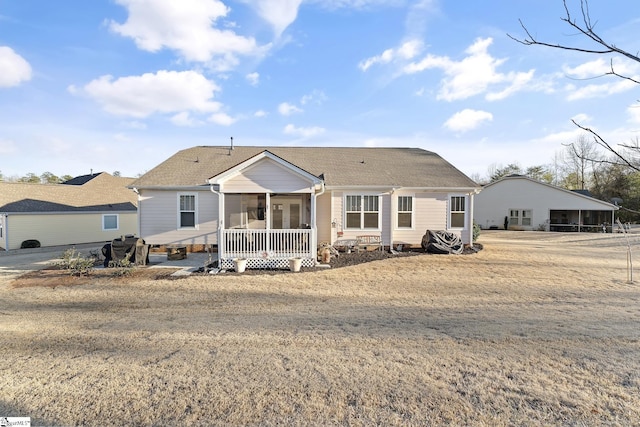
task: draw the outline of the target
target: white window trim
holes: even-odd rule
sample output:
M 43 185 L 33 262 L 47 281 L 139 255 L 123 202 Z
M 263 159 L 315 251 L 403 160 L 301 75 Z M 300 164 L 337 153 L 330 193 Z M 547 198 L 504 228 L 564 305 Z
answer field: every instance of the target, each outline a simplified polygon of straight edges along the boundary
M 447 230 L 468 230 L 469 209 L 469 205 L 470 201 L 468 195 L 463 193 L 459 194 L 455 193 L 450 193 L 452 194 L 448 194 L 447 203 Z M 451 201 L 452 197 L 463 197 L 465 200 L 464 223 L 464 227 L 451 227 L 451 215 L 452 214 L 451 207 Z
M 382 208 L 382 199 L 379 193 L 371 193 L 364 192 L 360 193 L 344 193 L 343 198 L 343 209 L 342 209 L 344 229 L 346 231 L 381 231 L 382 217 L 383 213 Z M 361 222 L 361 227 L 357 228 L 347 228 L 347 196 L 356 196 L 360 197 L 365 196 L 378 196 L 378 224 L 376 228 L 364 228 L 364 204 L 361 198 L 360 208 Z
M 394 217 L 393 220 L 394 226 L 394 230 L 415 230 L 416 225 L 415 221 L 416 217 L 415 213 L 416 209 L 416 199 L 415 194 L 401 194 L 396 196 L 392 203 L 395 203 Z M 400 212 L 398 208 L 398 199 L 401 197 L 411 197 L 412 201 L 411 220 L 411 227 L 400 227 L 398 224 L 398 216 Z
M 120 228 L 120 221 L 119 214 L 103 214 L 102 217 L 102 231 L 118 231 Z M 115 216 L 116 218 L 116 228 L 105 228 L 105 217 L 107 217 L 108 216 Z
M 179 192 L 177 195 L 177 230 L 199 230 L 198 209 L 198 193 L 188 192 Z M 181 196 L 194 196 L 194 226 L 181 226 L 181 215 L 180 200 Z
M 531 208 L 510 208 L 509 211 L 509 219 L 510 225 L 525 227 L 531 227 L 533 224 L 533 209 Z M 527 217 L 531 220 L 531 224 L 525 225 L 523 224 L 524 214 L 525 212 L 529 212 L 531 216 Z M 518 218 L 517 224 L 513 224 L 510 219 L 514 218 L 511 216 L 511 211 L 516 211 L 518 215 L 517 216 L 517 220 Z

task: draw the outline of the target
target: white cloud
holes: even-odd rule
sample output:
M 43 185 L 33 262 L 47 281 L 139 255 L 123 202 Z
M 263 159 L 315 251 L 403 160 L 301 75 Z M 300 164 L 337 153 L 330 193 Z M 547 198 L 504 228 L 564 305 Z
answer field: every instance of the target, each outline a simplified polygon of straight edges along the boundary
M 423 46 L 422 41 L 415 39 L 406 42 L 396 49 L 388 49 L 382 52 L 382 54 L 368 58 L 360 62 L 357 66 L 363 71 L 367 71 L 372 66 L 376 64 L 387 64 L 397 60 L 410 60 L 417 56 L 422 50 Z
M 294 105 L 290 104 L 286 102 L 284 102 L 278 105 L 278 111 L 281 115 L 286 116 L 287 116 L 291 115 L 295 113 L 300 113 L 304 111 L 300 108 Z
M 219 112 L 221 104 L 210 99 L 219 88 L 216 84 L 195 71 L 185 71 L 181 72 L 161 70 L 154 74 L 148 73 L 138 76 L 122 77 L 114 80 L 112 76 L 106 75 L 92 81 L 83 87 L 83 91 L 102 105 L 107 112 L 118 115 L 122 115 L 139 118 L 143 118 L 155 113 L 173 113 L 187 111 L 210 113 Z M 78 91 L 74 86 L 68 89 L 73 93 Z
M 612 71 L 612 66 L 611 62 L 599 57 L 598 59 L 586 62 L 574 67 L 563 66 L 563 72 L 572 79 L 598 81 L 598 83 L 593 83 L 583 86 L 573 83 L 566 85 L 565 89 L 568 93 L 567 100 L 578 100 L 599 97 L 605 97 L 614 94 L 623 92 L 637 88 L 637 84 L 631 81 L 612 76 L 605 76 Z M 640 66 L 633 62 L 625 60 L 613 64 L 614 71 L 618 74 L 631 77 L 637 79 L 640 72 Z
M 142 130 L 148 129 L 146 123 L 138 121 L 131 121 L 127 123 L 126 122 L 125 126 L 131 129 Z
M 256 117 L 265 117 L 269 114 L 263 110 L 259 110 L 254 113 L 255 118 Z
M 577 123 L 587 123 L 591 121 L 591 117 L 586 114 L 582 113 L 580 113 L 570 118 Z
M 489 101 L 501 100 L 506 98 L 515 93 L 525 89 L 525 88 L 530 87 L 534 74 L 534 70 L 530 70 L 529 72 L 509 73 L 505 76 L 507 81 L 512 82 L 505 88 L 498 92 L 488 92 L 485 98 Z
M 287 124 L 283 130 L 284 134 L 296 136 L 304 138 L 308 138 L 319 135 L 325 132 L 325 129 L 320 127 L 296 127 L 292 124 Z
M 201 122 L 193 118 L 188 111 L 183 111 L 173 116 L 170 120 L 173 124 L 177 126 L 186 127 L 193 127 L 201 124 Z
M 0 46 L 0 74 L 0 87 L 13 87 L 31 79 L 32 75 L 32 70 L 30 64 L 21 56 L 8 46 Z
M 564 73 L 569 76 L 573 78 L 580 79 L 593 78 L 591 77 L 601 76 L 610 71 L 610 63 L 601 58 L 581 64 L 575 67 L 569 67 L 567 64 L 562 67 Z
M 464 51 L 469 55 L 459 61 L 455 61 L 446 56 L 428 55 L 420 61 L 410 63 L 404 67 L 403 72 L 407 74 L 415 74 L 429 69 L 438 68 L 442 70 L 446 76 L 441 82 L 441 86 L 436 99 L 451 101 L 464 99 L 487 92 L 492 85 L 502 85 L 507 87 L 496 92 L 489 92 L 486 96 L 487 101 L 503 99 L 525 88 L 531 89 L 529 82 L 533 79 L 534 69 L 527 72 L 512 72 L 505 74 L 498 72 L 497 69 L 506 62 L 506 59 L 498 59 L 491 56 L 488 52 L 488 48 L 493 42 L 492 38 L 478 39 Z
M 230 116 L 225 113 L 219 112 L 221 113 L 215 113 L 210 116 L 208 120 L 213 123 L 223 126 L 229 126 L 236 122 L 236 119 Z
M 629 117 L 629 122 L 630 122 L 634 124 L 640 124 L 640 104 L 632 104 L 634 105 L 630 105 L 627 109 L 627 113 Z
M 258 14 L 272 26 L 272 27 L 277 38 L 285 31 L 288 26 L 296 20 L 299 7 L 303 0 L 258 0 L 250 3 L 254 5 Z
M 566 86 L 565 89 L 568 93 L 567 100 L 571 101 L 599 97 L 605 97 L 637 88 L 637 83 L 624 79 L 619 79 L 617 80 L 602 84 L 592 84 L 581 87 L 572 84 Z
M 407 2 L 404 0 L 307 0 L 311 3 L 317 3 L 328 9 L 348 8 L 359 9 L 376 6 L 402 6 Z
M 227 70 L 238 64 L 238 55 L 256 55 L 261 54 L 262 49 L 258 47 L 254 38 L 241 36 L 230 30 L 215 28 L 213 24 L 227 16 L 229 9 L 221 0 L 182 0 L 178 2 L 174 0 L 116 0 L 117 3 L 127 8 L 129 16 L 124 24 L 111 21 L 109 25 L 112 31 L 123 36 L 132 38 L 140 49 L 152 52 L 156 52 L 164 48 L 174 50 L 182 57 L 189 61 L 208 63 L 218 70 Z
M 452 116 L 444 123 L 444 127 L 455 132 L 464 132 L 475 129 L 482 123 L 486 121 L 492 121 L 494 116 L 490 113 L 485 111 L 468 109 L 465 109 L 456 113 Z
M 248 75 L 247 73 L 246 78 L 250 85 L 254 86 L 258 86 L 260 77 L 259 73 L 255 72 L 249 74 Z
M 301 98 L 300 102 L 302 105 L 311 104 L 309 103 L 321 104 L 328 99 L 327 98 L 327 97 L 324 92 L 323 92 L 319 90 L 314 90 L 309 94 L 305 95 Z

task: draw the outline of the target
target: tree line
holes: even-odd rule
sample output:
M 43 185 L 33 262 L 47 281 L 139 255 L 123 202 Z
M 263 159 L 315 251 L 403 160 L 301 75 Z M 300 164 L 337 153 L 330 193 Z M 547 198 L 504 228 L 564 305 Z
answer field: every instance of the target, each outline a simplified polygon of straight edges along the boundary
M 58 176 L 48 171 L 45 172 L 39 175 L 31 172 L 23 176 L 13 176 L 9 177 L 3 175 L 0 170 L 0 182 L 15 182 L 24 183 L 47 184 L 59 184 L 74 178 L 74 176 L 66 174 L 67 175 Z M 121 176 L 121 173 L 119 171 L 115 171 L 111 174 L 114 176 Z

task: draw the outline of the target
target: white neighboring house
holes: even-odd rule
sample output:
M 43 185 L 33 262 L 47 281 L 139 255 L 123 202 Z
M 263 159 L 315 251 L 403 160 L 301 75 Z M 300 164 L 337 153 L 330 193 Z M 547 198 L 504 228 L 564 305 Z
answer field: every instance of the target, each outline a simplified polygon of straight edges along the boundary
M 572 231 L 602 231 L 604 224 L 609 232 L 615 220 L 615 212 L 619 209 L 616 205 L 573 191 L 567 190 L 520 175 L 509 175 L 485 186 L 475 198 L 474 220 L 483 229 L 503 229 L 507 220 L 509 230 Z
M 115 177 L 105 172 L 76 177 L 62 184 L 45 184 L 0 182 L 0 249 L 9 250 L 20 249 L 23 241 L 37 239 L 42 247 L 85 243 L 107 242 L 124 235 L 137 233 L 137 195 L 127 187 L 134 179 Z
M 315 265 L 318 243 L 355 240 L 360 236 L 376 236 L 387 247 L 393 244 L 419 245 L 426 230 L 447 230 L 460 235 L 465 245 L 472 242 L 473 196 L 481 187 L 435 153 L 415 148 L 380 148 L 201 146 L 180 151 L 133 182 L 131 186 L 139 195 L 139 234 L 148 244 L 217 245 L 220 265 L 226 269 L 234 258 L 247 258 L 249 268 L 283 266 L 291 257 L 302 258 L 304 267 Z

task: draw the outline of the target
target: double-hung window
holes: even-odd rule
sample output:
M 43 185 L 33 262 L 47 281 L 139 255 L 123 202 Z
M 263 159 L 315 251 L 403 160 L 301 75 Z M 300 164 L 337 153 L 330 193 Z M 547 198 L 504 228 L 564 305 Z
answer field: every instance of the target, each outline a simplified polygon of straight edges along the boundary
M 379 196 L 375 195 L 347 195 L 345 198 L 345 204 L 346 226 L 347 229 L 379 229 L 380 218 L 379 203 Z
M 196 205 L 197 203 L 195 194 L 179 194 L 179 209 L 178 228 L 195 228 L 197 223 L 196 212 Z
M 532 222 L 532 210 L 510 209 L 509 222 L 511 225 L 518 226 L 531 226 Z
M 413 196 L 398 196 L 397 201 L 397 228 L 413 228 Z
M 105 231 L 111 231 L 118 230 L 119 228 L 119 218 L 118 214 L 105 214 L 103 215 L 102 216 L 102 230 Z
M 450 213 L 449 224 L 449 228 L 465 228 L 466 206 L 466 196 L 451 196 L 449 209 Z

